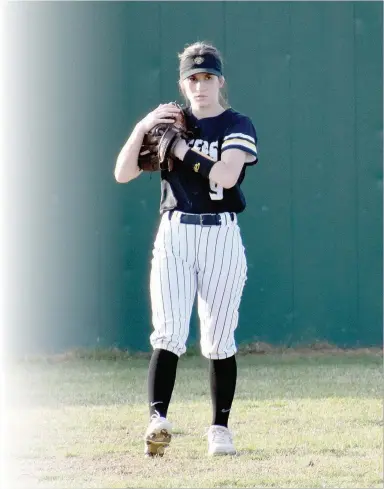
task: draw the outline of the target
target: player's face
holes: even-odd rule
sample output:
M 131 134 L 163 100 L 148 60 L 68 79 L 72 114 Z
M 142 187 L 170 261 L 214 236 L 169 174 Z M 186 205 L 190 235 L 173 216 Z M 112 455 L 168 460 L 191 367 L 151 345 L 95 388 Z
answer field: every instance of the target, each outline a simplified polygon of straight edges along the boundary
M 189 77 L 182 82 L 182 87 L 186 97 L 187 97 L 193 107 L 201 108 L 219 104 L 219 97 L 220 89 L 224 82 L 216 76 L 208 73 L 197 73 Z

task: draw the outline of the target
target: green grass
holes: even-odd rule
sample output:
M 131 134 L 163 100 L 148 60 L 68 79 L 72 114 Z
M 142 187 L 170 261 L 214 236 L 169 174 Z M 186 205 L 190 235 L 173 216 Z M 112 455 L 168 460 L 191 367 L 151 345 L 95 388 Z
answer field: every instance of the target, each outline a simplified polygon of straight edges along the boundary
M 95 359 L 76 356 L 59 361 L 52 359 L 20 362 L 9 369 L 7 377 L 8 476 L 11 480 L 7 487 L 207 487 L 301 487 L 312 488 L 383 487 L 382 476 L 383 429 L 382 416 L 382 354 L 367 352 L 243 355 L 238 358 L 239 375 L 236 396 L 230 420 L 238 453 L 235 457 L 207 458 L 207 440 L 203 437 L 211 421 L 207 362 L 203 358 L 190 356 L 180 359 L 177 381 L 168 417 L 174 423 L 174 438 L 163 459 L 148 460 L 143 457 L 143 433 L 147 425 L 146 382 L 148 358 L 129 355 Z

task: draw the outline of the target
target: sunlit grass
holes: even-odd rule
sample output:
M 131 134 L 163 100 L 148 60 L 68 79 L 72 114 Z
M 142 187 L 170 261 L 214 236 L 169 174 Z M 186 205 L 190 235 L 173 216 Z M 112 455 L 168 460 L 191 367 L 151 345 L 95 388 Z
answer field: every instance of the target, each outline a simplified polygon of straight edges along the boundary
M 148 460 L 143 457 L 143 433 L 147 425 L 146 381 L 148 358 L 129 355 L 114 358 L 82 358 L 74 357 L 59 361 L 20 362 L 13 366 L 8 377 L 8 416 L 11 487 L 324 487 L 382 487 L 383 424 L 382 419 L 382 358 L 379 353 L 289 354 L 243 355 L 238 357 L 239 374 L 236 397 L 230 420 L 238 453 L 235 457 L 207 458 L 207 441 L 204 435 L 211 422 L 207 361 L 199 357 L 185 357 L 181 359 L 169 417 L 174 426 L 174 436 L 170 447 L 162 459 Z

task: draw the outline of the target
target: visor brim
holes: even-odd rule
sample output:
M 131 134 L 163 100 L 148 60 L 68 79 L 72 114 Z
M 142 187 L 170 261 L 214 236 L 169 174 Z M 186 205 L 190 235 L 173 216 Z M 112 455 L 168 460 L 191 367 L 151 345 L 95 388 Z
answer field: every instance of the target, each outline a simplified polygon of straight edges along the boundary
M 189 70 L 188 70 L 181 74 L 181 80 L 184 80 L 189 77 L 195 74 L 200 73 L 206 73 L 218 76 L 218 77 L 222 76 L 222 73 L 214 69 L 210 68 L 194 68 Z

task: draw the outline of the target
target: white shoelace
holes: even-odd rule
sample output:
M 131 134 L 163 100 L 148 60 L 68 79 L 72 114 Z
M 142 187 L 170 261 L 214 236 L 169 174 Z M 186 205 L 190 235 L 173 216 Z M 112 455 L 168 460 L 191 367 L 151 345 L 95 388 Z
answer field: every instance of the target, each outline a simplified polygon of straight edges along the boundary
M 210 437 L 212 441 L 220 443 L 231 443 L 232 445 L 232 436 L 228 429 L 226 429 L 223 427 L 216 427 L 208 430 L 204 436 L 206 436 Z

